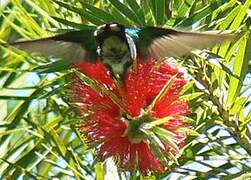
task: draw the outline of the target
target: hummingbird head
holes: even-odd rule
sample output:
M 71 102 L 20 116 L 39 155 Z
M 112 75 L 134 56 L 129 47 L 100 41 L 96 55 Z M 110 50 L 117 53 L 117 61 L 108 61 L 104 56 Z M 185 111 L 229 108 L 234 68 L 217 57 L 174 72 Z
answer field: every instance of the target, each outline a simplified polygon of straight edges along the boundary
M 112 76 L 116 77 L 116 75 L 123 76 L 124 76 L 127 70 L 132 64 L 133 59 L 132 59 L 129 45 L 128 40 L 128 36 L 125 31 L 125 27 L 119 24 L 115 23 L 111 23 L 109 24 L 105 24 L 98 27 L 94 33 L 94 36 L 98 45 L 98 47 L 97 52 L 101 59 L 101 60 L 106 67 L 110 70 Z

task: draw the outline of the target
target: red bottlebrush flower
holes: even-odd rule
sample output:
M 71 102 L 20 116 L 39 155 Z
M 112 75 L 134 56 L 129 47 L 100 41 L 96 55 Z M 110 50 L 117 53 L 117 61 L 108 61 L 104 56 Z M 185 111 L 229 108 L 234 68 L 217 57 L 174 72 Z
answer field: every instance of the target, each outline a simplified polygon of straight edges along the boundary
M 124 81 L 124 87 L 118 88 L 106 69 L 102 63 L 92 64 L 78 64 L 77 67 L 86 75 L 100 84 L 100 86 L 113 93 L 120 101 L 119 103 L 106 93 L 98 90 L 87 84 L 78 82 L 73 84 L 73 93 L 74 99 L 81 103 L 81 112 L 88 115 L 78 126 L 80 132 L 84 134 L 87 142 L 92 146 L 96 147 L 97 153 L 102 160 L 110 157 L 114 157 L 118 167 L 127 170 L 139 170 L 145 175 L 155 172 L 164 172 L 165 168 L 172 162 L 172 158 L 178 153 L 180 148 L 184 145 L 184 141 L 188 126 L 182 122 L 182 117 L 190 114 L 188 103 L 179 99 L 179 93 L 181 88 L 187 83 L 179 69 L 165 62 L 160 67 L 156 68 L 156 60 L 152 60 L 142 63 L 138 63 L 137 69 L 130 71 Z

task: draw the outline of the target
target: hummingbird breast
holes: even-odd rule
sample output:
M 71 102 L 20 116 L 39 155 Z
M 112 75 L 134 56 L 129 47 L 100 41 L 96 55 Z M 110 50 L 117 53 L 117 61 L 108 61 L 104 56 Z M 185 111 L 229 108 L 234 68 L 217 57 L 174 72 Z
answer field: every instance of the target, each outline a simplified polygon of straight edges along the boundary
M 134 60 L 136 60 L 136 46 L 134 42 L 134 40 L 129 34 L 124 26 L 117 23 L 107 23 L 109 24 L 105 24 L 98 26 L 93 35 L 94 35 L 97 45 L 97 53 L 100 58 L 101 59 L 103 64 L 109 69 L 109 71 L 113 77 L 117 77 L 118 74 L 121 78 L 121 76 L 125 76 L 128 70 L 132 65 Z
M 101 48 L 101 54 L 100 52 L 101 59 L 103 63 L 112 73 L 112 75 L 116 75 L 116 74 L 120 75 L 124 75 L 127 70 L 132 64 L 133 60 L 131 56 L 131 53 L 129 47 L 127 43 L 117 36 L 110 36 L 103 41 Z

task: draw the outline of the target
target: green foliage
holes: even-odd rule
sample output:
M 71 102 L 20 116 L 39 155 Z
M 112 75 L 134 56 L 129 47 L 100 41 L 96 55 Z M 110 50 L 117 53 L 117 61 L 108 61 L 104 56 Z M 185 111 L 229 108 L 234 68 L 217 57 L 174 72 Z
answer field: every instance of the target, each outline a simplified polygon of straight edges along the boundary
M 244 31 L 243 36 L 236 42 L 228 42 L 206 51 L 196 51 L 191 56 L 178 59 L 179 63 L 187 69 L 193 81 L 184 88 L 185 95 L 182 97 L 189 100 L 193 113 L 192 117 L 185 119 L 194 126 L 180 157 L 175 158 L 176 163 L 171 165 L 170 170 L 166 175 L 158 175 L 147 178 L 152 179 L 159 179 L 165 176 L 169 177 L 178 176 L 175 172 L 187 177 L 209 178 L 209 176 L 230 179 L 240 176 L 245 177 L 250 177 L 251 169 L 251 134 L 248 128 L 251 118 L 250 97 L 251 78 L 246 75 L 250 72 L 251 54 L 251 39 L 249 31 L 251 0 L 241 1 L 233 0 L 229 1 L 223 0 L 151 0 L 147 1 L 123 0 L 72 0 L 68 1 L 58 0 L 22 0 L 0 2 L 0 37 L 1 41 L 11 41 L 22 38 L 31 39 L 45 37 L 67 29 L 83 29 L 113 21 L 129 26 L 141 26 L 150 25 L 174 27 L 179 29 L 198 30 L 223 30 Z M 66 69 L 51 59 L 32 57 L 16 49 L 9 49 L 1 46 L 0 75 L 0 177 L 15 179 L 19 177 L 25 179 L 32 178 L 36 179 L 67 178 L 86 179 L 91 178 L 103 179 L 108 173 L 107 164 L 102 163 L 92 157 L 93 151 L 84 144 L 75 128 L 78 119 L 66 95 L 73 69 Z M 144 179 L 139 174 L 131 174 L 132 179 Z M 169 141 L 168 132 L 156 129 L 156 133 L 166 133 Z M 191 168 L 192 163 L 198 163 L 195 169 Z M 233 173 L 230 168 L 238 168 L 237 172 Z M 127 175 L 119 173 L 118 178 Z M 225 160 L 221 165 L 218 160 Z

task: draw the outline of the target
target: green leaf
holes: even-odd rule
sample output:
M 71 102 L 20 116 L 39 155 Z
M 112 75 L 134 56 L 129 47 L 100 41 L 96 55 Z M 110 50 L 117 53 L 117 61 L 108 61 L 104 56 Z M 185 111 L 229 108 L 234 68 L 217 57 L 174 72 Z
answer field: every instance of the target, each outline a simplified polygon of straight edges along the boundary
M 156 24 L 157 11 L 156 4 L 156 0 L 150 0 L 146 2 L 148 3 L 148 4 L 152 13 L 153 17 L 153 18 L 155 21 Z
M 130 9 L 122 3 L 120 1 L 116 0 L 109 0 L 113 6 L 126 16 L 128 18 L 135 23 L 139 25 L 143 25 L 143 22 L 141 22 L 135 13 Z
M 202 59 L 206 60 L 206 63 L 212 64 L 211 65 L 216 67 L 230 75 L 238 79 L 239 79 L 239 76 L 224 64 L 220 61 L 223 61 L 223 59 L 219 56 L 215 54 L 208 52 L 201 52 L 199 53 L 195 52 L 192 54 L 194 54 Z
M 77 23 L 70 21 L 57 17 L 52 16 L 52 18 L 53 18 L 57 21 L 65 25 L 78 29 L 91 29 L 95 26 L 90 26 L 82 24 Z
M 56 21 L 44 10 L 39 6 L 30 0 L 25 0 L 33 9 L 44 17 L 44 20 L 46 24 L 46 27 L 48 28 L 50 27 L 50 23 L 49 25 L 50 22 L 53 26 L 58 26 L 58 25 L 57 21 Z M 55 14 L 56 12 L 50 8 L 51 12 L 50 10 L 50 13 Z
M 79 8 L 75 6 L 72 6 L 68 4 L 62 2 L 60 1 L 54 0 L 52 1 L 58 4 L 58 5 L 63 7 L 67 9 L 68 10 L 69 10 L 78 14 L 82 17 L 86 19 L 88 21 L 96 25 L 100 25 L 105 23 L 104 21 L 96 17 L 92 14 L 88 12 L 83 9 Z
M 100 19 L 101 19 L 105 22 L 110 23 L 108 22 L 113 22 L 115 19 L 115 17 L 114 17 L 109 13 L 101 9 L 97 8 L 94 6 L 90 5 L 86 3 L 84 3 L 85 7 L 88 11 L 89 12 L 94 16 L 95 16 Z
M 124 16 L 123 15 L 120 11 L 113 7 L 111 10 L 112 15 L 117 18 L 116 19 L 117 22 L 126 26 L 131 26 L 131 23 L 129 19 L 128 19 Z
M 10 17 L 7 17 L 4 15 L 1 16 L 4 18 L 8 25 L 9 25 L 15 30 L 23 37 L 28 39 L 31 35 L 32 37 L 32 33 L 26 30 L 25 29 L 18 26 L 11 21 Z M 15 13 L 14 16 L 16 17 Z
M 192 0 L 185 0 L 181 6 L 179 6 L 177 13 L 178 16 L 181 17 L 185 16 L 190 10 L 192 6 L 192 4 L 196 1 Z
M 162 142 L 152 131 L 145 129 L 142 128 L 141 130 L 147 137 L 150 141 L 151 142 L 150 145 L 151 148 L 160 161 L 166 166 L 168 165 L 168 162 L 165 156 L 164 157 L 164 153 L 160 150 L 162 149 L 166 149 L 165 148 Z
M 175 134 L 165 129 L 159 127 L 155 127 L 151 130 L 157 135 L 158 135 L 159 138 L 163 141 L 165 145 L 169 145 L 170 146 L 176 150 L 179 151 L 179 148 L 176 143 L 174 138 L 175 136 Z
M 30 33 L 31 31 L 33 36 L 38 36 L 36 35 L 40 36 L 45 34 L 45 32 L 44 30 L 40 28 L 39 24 L 32 18 L 22 5 L 20 1 L 16 0 L 13 0 L 12 2 L 18 10 L 17 9 L 16 17 L 18 18 L 15 18 L 21 22 L 21 23 L 26 25 L 27 29 L 29 29 Z
M 104 172 L 103 164 L 99 162 L 96 164 L 95 170 L 96 178 L 96 180 L 104 180 L 105 179 Z
M 201 92 L 194 92 L 196 93 L 192 93 L 185 95 L 184 95 L 180 97 L 181 100 L 190 101 L 194 99 L 196 99 L 203 95 L 205 93 Z
M 230 78 L 230 82 L 227 100 L 227 106 L 230 107 L 231 107 L 236 100 L 237 97 L 240 93 L 242 82 L 243 81 L 247 71 L 248 65 L 249 60 L 250 62 L 251 56 L 251 37 L 249 33 L 247 34 L 241 38 L 240 43 L 236 57 L 234 60 L 233 65 L 233 70 L 240 78 L 240 80 L 237 79 L 233 77 Z
M 197 11 L 194 14 L 180 22 L 176 25 L 174 26 L 177 27 L 189 27 L 191 25 L 204 19 L 212 14 L 213 11 L 218 9 L 218 8 L 217 4 L 221 1 L 219 0 L 217 0 L 213 2 L 212 3 L 207 5 L 203 8 Z
M 127 2 L 131 9 L 132 9 L 139 19 L 142 26 L 146 25 L 145 16 L 143 9 L 143 7 L 139 7 L 141 6 L 136 2 L 138 1 L 132 0 L 127 0 Z
M 232 115 L 237 114 L 243 109 L 245 108 L 245 105 L 248 99 L 246 98 L 248 97 L 238 97 L 230 110 L 230 114 Z
M 220 23 L 215 26 L 217 27 L 219 26 L 220 29 L 227 29 L 229 26 L 233 21 L 235 19 L 241 8 L 241 5 L 236 6 L 225 18 L 224 16 L 224 21 L 218 22 Z
M 232 30 L 237 30 L 237 29 L 245 19 L 247 12 L 251 4 L 251 1 L 249 0 L 247 1 L 246 1 L 244 5 L 241 6 L 238 12 L 238 14 L 236 14 L 235 18 L 231 24 L 232 25 L 228 28 Z M 223 45 L 219 51 L 219 53 L 221 56 L 225 56 L 228 53 L 229 49 L 230 43 L 227 43 L 224 47 Z
M 244 19 L 247 14 L 247 12 L 249 9 L 251 5 L 251 0 L 247 0 L 242 6 L 242 8 L 240 9 L 238 14 L 233 22 L 230 27 L 230 29 L 236 30 L 241 24 L 242 23 Z
M 156 19 L 156 25 L 162 26 L 164 23 L 165 17 L 166 3 L 168 3 L 168 1 L 164 0 L 155 0 L 156 6 L 155 4 L 156 8 L 156 12 L 157 10 L 156 16 L 157 14 Z

